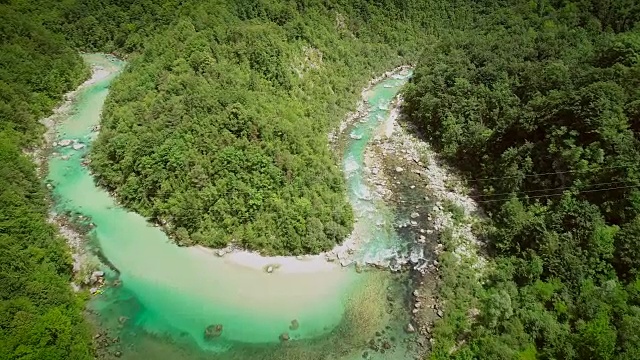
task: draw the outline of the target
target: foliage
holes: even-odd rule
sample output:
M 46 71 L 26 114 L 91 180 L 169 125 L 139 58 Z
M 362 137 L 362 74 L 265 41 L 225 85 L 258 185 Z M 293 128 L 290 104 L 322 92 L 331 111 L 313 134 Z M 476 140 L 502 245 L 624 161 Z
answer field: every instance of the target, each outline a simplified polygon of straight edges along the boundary
M 629 293 L 638 272 L 638 186 L 640 182 L 637 104 L 640 100 L 638 84 L 640 32 L 632 30 L 640 17 L 637 5 L 594 1 L 577 4 L 563 1 L 536 1 L 483 2 L 486 12 L 469 28 L 448 33 L 422 55 L 410 85 L 406 88 L 406 112 L 447 159 L 463 171 L 478 191 L 478 199 L 491 216 L 493 229 L 488 236 L 493 263 L 477 299 L 483 306 L 474 324 L 454 330 L 437 340 L 433 358 L 460 358 L 507 359 L 520 358 L 565 359 L 588 358 L 635 358 L 640 350 L 629 325 L 638 322 L 638 304 Z M 457 322 L 445 319 L 439 327 L 450 328 Z
M 66 45 L 64 38 L 47 30 L 32 18 L 38 18 L 35 14 L 22 12 L 9 5 L 0 4 L 0 69 L 0 359 L 92 359 L 90 333 L 81 315 L 82 304 L 72 292 L 69 285 L 71 276 L 71 260 L 65 242 L 57 234 L 57 229 L 46 221 L 48 208 L 42 183 L 37 177 L 34 164 L 22 153 L 22 148 L 38 143 L 43 130 L 37 119 L 46 115 L 60 99 L 63 93 L 75 87 L 86 74 L 86 68 L 77 53 Z
M 183 2 L 173 19 L 158 35 L 148 39 L 140 53 L 132 58 L 127 70 L 114 84 L 104 111 L 103 129 L 92 150 L 92 167 L 102 184 L 113 190 L 124 204 L 149 217 L 167 224 L 168 231 L 178 243 L 222 247 L 232 243 L 269 254 L 299 254 L 326 251 L 342 241 L 351 231 L 353 214 L 346 200 L 344 180 L 333 154 L 327 145 L 327 134 L 356 102 L 358 92 L 372 76 L 409 60 L 417 53 L 422 41 L 418 20 L 401 19 L 411 14 L 422 14 L 434 5 L 428 2 L 407 2 L 405 12 L 389 3 L 377 5 L 356 1 L 333 4 L 307 0 L 296 5 L 287 1 L 197 3 Z

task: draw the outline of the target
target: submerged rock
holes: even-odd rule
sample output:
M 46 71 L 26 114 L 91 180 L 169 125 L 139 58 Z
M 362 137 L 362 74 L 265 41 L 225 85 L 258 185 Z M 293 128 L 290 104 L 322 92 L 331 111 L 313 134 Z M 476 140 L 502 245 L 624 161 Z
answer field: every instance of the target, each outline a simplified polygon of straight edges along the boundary
M 274 271 L 274 267 L 273 266 L 269 266 L 266 268 L 266 272 L 268 273 L 272 273 Z
M 290 338 L 289 334 L 286 332 L 282 333 L 279 337 L 280 341 L 288 341 Z
M 406 325 L 405 330 L 408 333 L 414 333 L 415 331 L 415 329 L 411 323 L 410 323 Z
M 207 340 L 211 340 L 220 336 L 223 330 L 223 325 L 219 324 L 213 324 L 215 325 L 211 325 L 206 328 L 204 334 L 204 338 Z
M 85 144 L 79 143 L 75 144 L 71 147 L 75 150 L 79 150 L 85 147 Z
M 298 329 L 299 327 L 299 323 L 297 319 L 293 319 L 295 320 L 292 320 L 290 325 L 289 328 L 290 330 L 294 331 Z

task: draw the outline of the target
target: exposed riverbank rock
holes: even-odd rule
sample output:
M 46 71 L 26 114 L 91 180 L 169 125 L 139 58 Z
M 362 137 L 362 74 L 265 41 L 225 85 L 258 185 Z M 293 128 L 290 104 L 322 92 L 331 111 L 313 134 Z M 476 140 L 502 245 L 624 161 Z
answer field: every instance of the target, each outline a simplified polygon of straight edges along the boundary
M 98 284 L 102 284 L 104 281 L 104 275 L 105 275 L 103 271 L 93 271 L 90 277 L 89 282 L 90 285 Z
M 406 325 L 405 330 L 408 333 L 414 333 L 415 331 L 415 330 L 414 326 L 410 323 Z
M 223 325 L 219 324 L 213 324 L 215 325 L 211 325 L 206 328 L 204 334 L 204 338 L 207 340 L 211 340 L 216 338 L 220 336 L 223 330 Z

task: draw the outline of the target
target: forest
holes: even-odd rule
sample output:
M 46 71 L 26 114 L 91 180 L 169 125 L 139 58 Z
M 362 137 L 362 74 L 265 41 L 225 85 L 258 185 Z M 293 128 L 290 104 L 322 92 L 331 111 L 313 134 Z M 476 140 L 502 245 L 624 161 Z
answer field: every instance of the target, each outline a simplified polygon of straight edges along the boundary
M 640 168 L 640 56 L 640 6 L 635 2 L 602 2 L 594 0 L 573 3 L 568 1 L 538 2 L 515 1 L 507 4 L 482 2 L 482 11 L 472 27 L 445 35 L 423 52 L 410 85 L 405 90 L 407 119 L 418 125 L 423 136 L 438 149 L 443 158 L 459 170 L 490 219 L 485 231 L 492 262 L 480 288 L 473 289 L 480 315 L 476 319 L 467 315 L 464 307 L 450 313 L 438 326 L 433 359 L 640 359 L 640 338 L 637 332 L 640 321 Z M 449 284 L 462 292 L 465 286 Z
M 75 88 L 89 73 L 79 55 L 62 36 L 46 29 L 38 19 L 42 15 L 0 3 L 0 118 L 0 359 L 92 359 L 90 331 L 82 316 L 83 302 L 71 291 L 71 256 L 64 240 L 58 234 L 57 228 L 47 222 L 49 207 L 42 181 L 37 176 L 33 161 L 22 152 L 39 144 L 44 129 L 38 120 L 48 114 L 61 99 L 62 94 Z
M 436 327 L 432 359 L 640 359 L 640 246 L 640 24 L 640 5 L 635 0 L 502 0 L 413 1 L 391 0 L 208 1 L 76 0 L 57 2 L 8 0 L 0 3 L 0 264 L 0 359 L 93 359 L 89 327 L 81 316 L 83 302 L 70 291 L 71 255 L 47 217 L 46 192 L 31 160 L 22 152 L 40 144 L 43 129 L 38 121 L 89 74 L 77 51 L 110 51 L 130 60 L 127 69 L 114 83 L 103 114 L 103 128 L 91 155 L 91 165 L 101 184 L 112 190 L 123 204 L 162 224 L 178 244 L 220 247 L 232 243 L 269 254 L 316 253 L 330 248 L 349 234 L 353 221 L 338 160 L 327 145 L 327 134 L 356 103 L 361 88 L 373 77 L 399 64 L 417 63 L 414 77 L 405 90 L 405 116 L 460 174 L 490 218 L 484 228 L 490 259 L 480 287 L 472 287 L 462 271 L 446 286 L 471 295 L 481 315 L 469 317 L 470 303 L 450 308 Z
M 183 3 L 169 26 L 153 25 L 160 34 L 145 41 L 143 51 L 132 57 L 127 71 L 115 82 L 104 111 L 103 129 L 92 151 L 91 164 L 101 184 L 112 190 L 123 204 L 164 225 L 169 234 L 181 245 L 200 244 L 217 248 L 232 244 L 267 254 L 306 254 L 326 251 L 344 240 L 352 229 L 353 215 L 346 199 L 344 182 L 338 160 L 327 145 L 327 135 L 358 100 L 358 91 L 375 75 L 415 58 L 428 32 L 420 23 L 420 16 L 433 13 L 431 2 L 382 2 L 378 4 L 360 1 L 329 3 L 318 1 L 249 1 L 227 3 Z M 109 24 L 112 18 L 121 18 L 106 10 L 94 16 L 112 37 L 92 36 L 86 46 L 135 48 L 137 33 L 118 32 L 121 27 Z M 159 7 L 149 17 L 166 19 L 165 7 Z M 134 23 L 124 27 L 145 28 Z

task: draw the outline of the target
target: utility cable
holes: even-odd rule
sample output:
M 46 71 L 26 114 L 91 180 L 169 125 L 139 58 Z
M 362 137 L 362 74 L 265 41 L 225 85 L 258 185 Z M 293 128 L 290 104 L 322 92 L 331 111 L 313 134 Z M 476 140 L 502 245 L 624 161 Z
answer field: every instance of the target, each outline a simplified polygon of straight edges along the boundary
M 579 191 L 576 191 L 576 193 L 590 193 L 597 192 L 614 190 L 621 189 L 636 188 L 640 185 L 631 185 L 629 186 L 613 187 L 601 189 L 595 189 Z M 533 196 L 528 196 L 521 199 L 530 199 L 548 197 L 556 196 L 560 196 L 565 193 L 558 193 L 556 194 L 548 194 Z M 509 200 L 511 198 L 507 197 L 506 198 L 498 199 L 481 200 L 475 201 L 478 203 L 483 203 L 503 201 Z
M 555 172 L 539 173 L 520 175 L 509 176 L 497 177 L 493 177 L 474 179 L 458 180 L 461 181 L 472 182 L 476 182 L 490 180 L 496 180 L 513 178 L 530 177 L 535 177 L 551 175 L 555 175 L 573 173 L 588 172 L 608 169 L 627 168 L 632 168 L 637 169 L 638 164 L 627 164 L 625 165 L 621 165 L 601 167 L 591 169 L 575 170 L 571 170 Z

